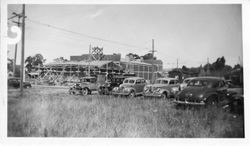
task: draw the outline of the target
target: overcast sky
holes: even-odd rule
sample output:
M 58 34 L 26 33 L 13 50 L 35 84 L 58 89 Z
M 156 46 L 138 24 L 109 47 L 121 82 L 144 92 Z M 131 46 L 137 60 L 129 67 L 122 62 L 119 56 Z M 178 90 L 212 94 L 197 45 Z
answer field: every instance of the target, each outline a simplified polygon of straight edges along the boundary
M 123 57 L 130 52 L 135 53 L 141 56 L 147 53 L 151 50 L 151 39 L 155 40 L 156 57 L 162 60 L 165 68 L 177 67 L 177 57 L 179 60 L 179 67 L 185 65 L 188 67 L 196 67 L 206 63 L 208 57 L 211 64 L 219 57 L 224 56 L 226 60 L 226 64 L 233 65 L 239 63 L 239 59 L 242 60 L 242 30 L 241 5 L 218 4 L 190 5 L 94 5 L 30 5 L 26 4 L 26 16 L 27 16 L 25 32 L 25 58 L 40 53 L 47 59 L 46 63 L 50 63 L 54 59 L 61 56 L 68 59 L 72 55 L 79 55 L 88 53 L 89 45 L 103 47 L 105 54 L 121 53 Z M 21 13 L 22 5 L 8 5 L 8 17 L 12 17 L 11 12 Z M 9 58 L 14 58 L 14 45 L 8 47 L 9 53 Z M 17 59 L 17 64 L 20 64 L 21 45 L 19 43 Z M 62 30 L 68 30 L 76 33 L 66 32 Z M 64 29 L 58 30 L 52 26 Z M 13 25 L 10 21 L 9 26 Z

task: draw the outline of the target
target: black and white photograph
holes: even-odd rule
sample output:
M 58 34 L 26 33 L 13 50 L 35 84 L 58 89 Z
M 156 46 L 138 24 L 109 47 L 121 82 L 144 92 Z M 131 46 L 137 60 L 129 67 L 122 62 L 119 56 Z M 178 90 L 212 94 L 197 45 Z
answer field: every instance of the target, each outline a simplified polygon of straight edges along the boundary
M 8 68 L 3 72 L 6 85 L 6 106 L 7 111 L 6 128 L 7 138 L 25 137 L 54 138 L 195 138 L 245 138 L 245 99 L 244 88 L 245 80 L 243 54 L 243 8 L 241 3 L 208 4 L 128 4 L 47 4 L 11 3 L 6 5 L 6 29 L 8 41 L 5 56 L 6 62 L 0 62 Z

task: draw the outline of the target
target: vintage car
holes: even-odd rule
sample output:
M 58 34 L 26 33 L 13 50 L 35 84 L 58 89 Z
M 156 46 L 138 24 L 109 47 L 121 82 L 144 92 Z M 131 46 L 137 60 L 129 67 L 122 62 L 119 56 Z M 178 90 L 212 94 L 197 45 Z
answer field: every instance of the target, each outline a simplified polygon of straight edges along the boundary
M 20 86 L 20 78 L 12 77 L 10 78 L 8 78 L 8 87 L 11 88 L 19 88 Z M 23 82 L 23 88 L 31 88 L 31 86 L 32 88 L 31 83 L 27 82 Z
M 112 94 L 116 96 L 121 95 L 132 97 L 132 98 L 138 95 L 142 95 L 143 93 L 144 86 L 146 85 L 146 82 L 144 78 L 138 77 L 129 77 L 131 78 L 126 78 L 120 86 L 118 87 L 113 88 L 112 93 Z
M 179 90 L 179 85 L 180 85 L 177 79 L 173 78 L 157 78 L 159 79 L 155 80 L 154 84 L 150 84 L 145 86 L 144 89 L 144 97 L 160 97 L 164 98 L 173 97 Z
M 227 91 L 227 99 L 226 97 L 224 101 L 223 101 L 221 105 L 222 105 L 223 109 L 224 109 L 232 113 L 243 115 L 244 113 L 244 100 L 243 91 L 243 87 L 241 87 L 234 85 L 231 83 L 229 83 L 229 87 Z
M 227 86 L 224 79 L 217 77 L 196 77 L 188 82 L 187 87 L 185 88 L 176 95 L 174 103 L 178 104 L 191 105 L 214 105 L 224 100 L 227 95 Z
M 116 76 L 112 77 L 110 80 L 106 80 L 105 83 L 99 86 L 99 90 L 98 91 L 100 95 L 109 95 L 111 92 L 113 88 L 121 86 L 119 85 L 122 84 L 125 78 L 125 76 Z
M 83 95 L 83 92 L 81 91 L 83 91 L 81 86 L 80 83 L 75 83 L 74 85 L 70 87 L 69 92 L 69 94 L 78 94 Z
M 78 93 L 83 95 L 87 95 L 92 93 L 92 91 L 97 91 L 99 87 L 99 83 L 98 85 L 96 77 L 83 77 L 80 81 L 80 83 L 76 83 L 76 84 L 70 87 L 69 92 L 70 94 L 74 94 Z
M 182 90 L 187 87 L 188 82 L 194 78 L 192 77 L 184 79 L 180 85 L 179 91 L 180 90 Z

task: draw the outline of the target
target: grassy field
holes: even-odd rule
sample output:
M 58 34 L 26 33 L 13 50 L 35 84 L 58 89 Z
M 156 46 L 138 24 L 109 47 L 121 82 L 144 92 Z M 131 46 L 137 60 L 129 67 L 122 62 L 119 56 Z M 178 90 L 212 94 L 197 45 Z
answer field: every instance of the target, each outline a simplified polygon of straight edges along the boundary
M 25 90 L 23 97 L 19 96 L 19 92 L 14 90 L 8 91 L 8 136 L 13 137 L 100 137 L 176 137 L 180 138 L 185 137 L 198 137 L 207 138 L 213 137 L 217 138 L 226 137 L 244 137 L 244 121 L 242 116 L 236 116 L 225 112 L 220 109 L 176 109 L 170 100 L 158 99 L 143 99 L 137 98 L 133 99 L 125 98 L 117 98 L 110 96 L 91 95 L 86 97 L 81 96 L 69 95 L 66 89 L 60 89 L 44 87 L 34 88 Z

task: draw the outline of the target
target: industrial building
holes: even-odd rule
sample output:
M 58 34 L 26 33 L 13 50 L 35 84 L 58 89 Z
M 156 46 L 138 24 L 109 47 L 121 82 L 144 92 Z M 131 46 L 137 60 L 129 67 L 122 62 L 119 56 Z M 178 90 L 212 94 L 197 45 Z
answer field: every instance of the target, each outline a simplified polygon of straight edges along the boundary
M 148 80 L 152 81 L 159 77 L 162 77 L 163 65 L 162 61 L 160 60 L 146 60 L 140 59 L 136 60 L 132 60 L 128 57 L 124 58 L 121 58 L 121 54 L 111 54 L 107 55 L 101 54 L 82 54 L 84 55 L 74 56 L 70 56 L 70 61 L 62 62 L 53 62 L 46 64 L 42 67 L 36 67 L 37 69 L 35 70 L 40 70 L 42 74 L 42 76 L 52 75 L 71 76 L 76 76 L 80 77 L 87 76 L 89 72 L 91 74 L 89 75 L 94 75 L 110 73 L 127 73 L 134 74 L 139 77 L 142 77 Z

